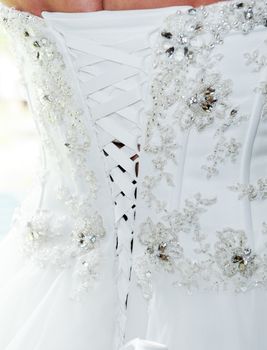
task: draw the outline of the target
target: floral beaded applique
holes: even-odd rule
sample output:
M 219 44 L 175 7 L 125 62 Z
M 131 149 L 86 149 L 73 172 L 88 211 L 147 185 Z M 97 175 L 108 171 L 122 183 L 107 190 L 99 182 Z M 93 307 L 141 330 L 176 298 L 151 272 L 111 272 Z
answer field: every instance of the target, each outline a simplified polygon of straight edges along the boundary
M 245 197 L 249 199 L 249 201 L 259 200 L 263 200 L 267 199 L 267 179 L 265 178 L 260 178 L 255 185 L 249 184 L 245 184 L 237 183 L 236 185 L 230 186 L 229 185 L 229 189 L 235 192 L 239 193 L 238 198 L 240 199 L 245 198 Z
M 60 188 L 58 192 L 58 200 L 63 201 L 67 210 L 62 214 L 43 209 L 37 210 L 33 216 L 27 219 L 22 215 L 19 219 L 19 227 L 25 226 L 24 232 L 18 236 L 22 255 L 29 257 L 36 265 L 57 268 L 71 268 L 76 281 L 72 296 L 76 298 L 91 288 L 100 276 L 102 253 L 101 242 L 106 238 L 106 230 L 101 215 L 94 211 L 90 204 L 90 199 L 84 196 L 79 196 L 71 195 L 65 188 Z
M 213 176 L 218 174 L 219 172 L 218 167 L 219 169 L 220 164 L 224 164 L 228 159 L 232 162 L 235 162 L 239 153 L 239 151 L 241 147 L 241 143 L 237 142 L 235 138 L 231 138 L 228 140 L 223 136 L 221 136 L 219 140 L 216 144 L 214 148 L 213 153 L 207 156 L 207 164 L 202 166 L 202 169 L 206 171 L 207 177 L 207 178 L 211 178 Z
M 72 195 L 66 188 L 59 188 L 57 192 L 58 207 L 63 209 L 48 210 L 42 201 L 31 218 L 27 211 L 21 212 L 18 240 L 20 244 L 22 254 L 28 257 L 35 263 L 41 266 L 72 269 L 75 280 L 74 295 L 78 296 L 80 292 L 87 291 L 100 276 L 101 255 L 106 233 L 102 217 L 95 207 L 99 187 L 96 175 L 88 163 L 88 155 L 91 149 L 91 139 L 78 96 L 75 92 L 72 83 L 71 70 L 67 69 L 62 49 L 60 43 L 47 25 L 44 20 L 35 16 L 1 6 L 0 17 L 3 26 L 14 45 L 17 55 L 21 62 L 23 79 L 29 93 L 33 113 L 36 118 L 45 152 L 45 159 L 49 158 L 55 174 L 60 173 L 71 187 L 79 183 L 87 196 L 77 195 L 76 185 Z M 49 177 L 49 170 L 45 169 L 45 180 Z M 21 227 L 25 227 L 22 234 Z
M 248 247 L 247 242 L 247 238 L 244 232 L 230 229 L 231 228 L 226 228 L 221 232 L 217 232 L 219 240 L 215 243 L 215 255 L 216 261 L 221 270 L 224 275 L 228 277 L 239 276 L 246 278 L 252 277 L 260 265 L 260 258 L 256 254 L 252 252 L 252 249 Z
M 105 236 L 105 230 L 103 226 L 102 218 L 99 215 L 95 214 L 90 217 L 81 219 L 81 218 L 78 219 L 72 232 L 73 239 L 76 243 L 79 248 L 85 251 L 88 251 L 93 249 L 97 246 L 98 242 L 101 238 Z
M 238 139 L 227 137 L 227 130 L 236 127 L 242 122 L 249 118 L 241 114 L 238 106 L 233 106 L 230 99 L 232 91 L 233 81 L 224 78 L 216 71 L 216 64 L 223 59 L 222 55 L 214 53 L 214 49 L 223 43 L 226 36 L 231 32 L 240 32 L 246 34 L 258 27 L 266 25 L 266 17 L 262 2 L 249 1 L 239 2 L 235 1 L 228 4 L 223 4 L 218 11 L 216 6 L 208 7 L 192 8 L 184 12 L 178 11 L 174 14 L 167 17 L 165 21 L 155 48 L 154 63 L 155 72 L 151 83 L 152 106 L 148 116 L 144 150 L 152 156 L 152 162 L 155 172 L 154 176 L 144 179 L 144 198 L 151 206 L 154 202 L 158 208 L 164 209 L 165 205 L 152 194 L 148 194 L 148 186 L 155 189 L 162 180 L 166 179 L 168 186 L 173 186 L 174 181 L 171 174 L 165 170 L 172 163 L 177 166 L 177 149 L 183 147 L 176 139 L 177 134 L 176 125 L 183 131 L 188 131 L 194 128 L 199 132 L 205 131 L 210 126 L 214 127 L 214 137 L 218 138 L 212 151 L 207 156 L 202 168 L 208 179 L 218 174 L 222 164 L 235 161 L 242 145 Z M 216 11 L 216 16 L 212 14 Z
M 142 224 L 140 233 L 139 237 L 140 241 L 146 248 L 146 253 L 150 260 L 152 264 L 158 265 L 162 266 L 164 270 L 170 271 L 174 271 L 174 267 L 177 263 L 183 254 L 183 250 L 178 240 L 171 227 L 167 227 L 162 223 L 158 223 L 155 225 L 149 217 L 146 222 Z
M 194 252 L 198 253 L 208 248 L 202 243 L 206 236 L 201 233 L 199 218 L 207 209 L 207 207 L 212 205 L 216 202 L 216 198 L 208 199 L 203 198 L 199 192 L 193 198 L 185 201 L 185 205 L 182 211 L 174 211 L 163 217 L 164 222 L 153 223 L 152 219 L 148 217 L 146 221 L 140 225 L 139 240 L 141 244 L 146 248 L 144 256 L 137 260 L 135 268 L 138 276 L 138 280 L 143 289 L 145 295 L 149 298 L 151 288 L 150 283 L 151 272 L 154 268 L 168 272 L 174 272 L 181 268 L 186 259 L 184 254 L 184 250 L 181 244 L 179 235 L 184 234 L 188 235 L 192 234 L 193 238 L 197 245 Z
M 252 287 L 267 284 L 267 256 L 265 251 L 255 251 L 249 242 L 247 232 L 229 227 L 225 227 L 213 233 L 202 232 L 199 219 L 200 211 L 196 210 L 196 215 L 192 217 L 186 205 L 184 211 L 188 214 L 183 217 L 182 210 L 167 212 L 168 203 L 164 202 L 157 194 L 176 186 L 171 169 L 179 165 L 179 149 L 183 148 L 183 136 L 192 132 L 195 138 L 214 130 L 214 144 L 212 149 L 206 156 L 206 161 L 201 167 L 208 180 L 218 174 L 223 164 L 236 162 L 243 144 L 230 131 L 249 119 L 242 113 L 242 106 L 237 106 L 231 98 L 234 82 L 222 76 L 217 70 L 223 55 L 217 54 L 214 49 L 224 43 L 225 38 L 231 33 L 248 33 L 259 27 L 266 28 L 266 2 L 245 0 L 226 3 L 180 11 L 167 17 L 161 30 L 155 50 L 154 63 L 155 70 L 151 86 L 152 106 L 148 116 L 144 150 L 151 156 L 151 173 L 145 176 L 142 183 L 142 194 L 149 208 L 154 208 L 157 214 L 161 214 L 155 223 L 150 215 L 141 223 L 139 240 L 145 252 L 136 263 L 135 267 L 139 283 L 143 287 L 144 295 L 149 298 L 152 292 L 153 276 L 160 269 L 166 272 L 174 284 L 187 287 L 190 292 L 195 288 L 223 290 L 228 288 L 236 292 L 245 291 Z M 189 239 L 194 243 L 192 251 L 187 251 L 184 241 L 186 232 Z M 256 60 L 261 67 L 265 62 L 264 58 L 257 56 Z M 188 218 L 187 231 L 182 222 Z M 245 56 L 248 65 L 251 57 Z M 262 88 L 264 95 L 266 90 L 266 84 Z M 162 142 L 167 134 L 167 142 Z M 195 202 L 192 206 L 199 207 Z
M 101 277 L 101 271 L 103 256 L 101 245 L 101 241 L 105 238 L 106 233 L 101 216 L 96 212 L 92 211 L 82 219 L 81 216 L 75 219 L 75 214 L 70 211 L 63 214 L 52 212 L 51 210 L 39 209 L 32 216 L 27 218 L 22 208 L 18 208 L 14 220 L 13 228 L 22 256 L 29 258 L 32 263 L 42 268 L 51 268 L 55 270 L 67 269 L 71 271 L 71 275 L 73 279 L 73 285 L 69 291 L 70 298 L 76 300 L 80 300 L 86 293 L 94 288 Z M 83 202 L 86 206 L 86 201 L 76 199 L 73 196 L 71 205 L 75 205 L 74 201 Z
M 222 80 L 219 74 L 213 74 L 209 75 L 205 70 L 199 73 L 197 77 L 193 80 L 191 84 L 188 82 L 189 85 L 187 90 L 193 90 L 184 99 L 184 107 L 181 111 L 181 106 L 175 113 L 178 118 L 179 123 L 182 130 L 188 129 L 193 126 L 199 131 L 213 123 L 215 118 L 222 119 L 226 112 L 227 107 L 227 99 L 231 92 L 231 87 L 232 83 L 231 80 Z
M 151 207 L 154 203 L 159 211 L 167 207 L 151 192 L 165 179 L 168 186 L 174 186 L 173 175 L 165 170 L 172 164 L 177 166 L 178 149 L 184 147 L 178 142 L 176 126 L 182 131 L 189 131 L 194 127 L 199 132 L 205 131 L 209 126 L 214 126 L 214 136 L 217 140 L 212 151 L 206 157 L 206 161 L 201 167 L 208 179 L 219 174 L 220 167 L 227 162 L 235 162 L 240 152 L 242 145 L 240 141 L 227 135 L 228 130 L 239 126 L 241 122 L 247 121 L 249 117 L 241 114 L 238 106 L 233 106 L 230 99 L 232 91 L 233 81 L 224 78 L 216 71 L 216 64 L 223 59 L 222 55 L 213 53 L 215 48 L 223 43 L 226 36 L 231 32 L 240 32 L 246 34 L 258 27 L 262 26 L 266 27 L 266 18 L 264 8 L 261 2 L 250 1 L 225 3 L 218 11 L 218 7 L 208 7 L 192 8 L 184 12 L 178 11 L 166 18 L 155 49 L 154 62 L 155 73 L 153 77 L 151 86 L 152 104 L 148 117 L 144 149 L 152 158 L 152 165 L 155 171 L 154 175 L 143 179 L 143 197 Z
M 206 212 L 208 207 L 216 204 L 216 198 L 205 199 L 198 193 L 191 199 L 185 201 L 185 205 L 182 211 L 174 211 L 163 218 L 164 222 L 155 223 L 149 218 L 141 225 L 139 239 L 145 249 L 144 255 L 138 258 L 134 267 L 145 298 L 151 298 L 153 276 L 162 270 L 172 275 L 172 284 L 185 287 L 189 294 L 198 289 L 219 291 L 227 289 L 239 293 L 260 285 L 267 287 L 267 242 L 263 251 L 255 252 L 250 246 L 245 231 L 227 227 L 214 232 L 213 244 L 208 242 L 209 237 L 202 231 L 200 224 L 200 216 Z M 188 234 L 196 245 L 191 251 L 185 248 L 181 243 Z
M 91 148 L 91 142 L 90 135 L 87 124 L 84 120 L 84 112 L 81 108 L 81 103 L 73 90 L 71 72 L 67 69 L 61 49 L 43 19 L 12 9 L 1 7 L 1 17 L 3 25 L 12 40 L 14 38 L 18 45 L 17 50 L 17 55 L 21 61 L 21 65 L 23 68 L 23 80 L 27 87 L 30 97 L 32 109 L 38 123 L 41 139 L 45 147 L 46 153 L 52 156 L 61 171 L 62 155 L 62 151 L 69 160 L 70 168 L 70 174 L 76 182 L 76 176 L 90 190 L 93 198 L 96 198 L 97 186 L 97 181 L 94 173 L 90 168 L 88 162 L 88 153 Z M 57 126 L 64 131 L 58 135 L 57 132 Z

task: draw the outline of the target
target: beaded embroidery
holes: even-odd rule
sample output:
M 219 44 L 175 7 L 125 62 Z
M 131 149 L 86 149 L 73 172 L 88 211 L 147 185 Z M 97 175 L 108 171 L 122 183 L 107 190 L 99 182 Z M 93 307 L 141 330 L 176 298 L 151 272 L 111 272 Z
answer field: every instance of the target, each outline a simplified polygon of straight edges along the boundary
M 219 165 L 224 163 L 227 159 L 229 159 L 233 162 L 235 162 L 238 155 L 241 144 L 237 142 L 235 138 L 232 138 L 228 141 L 223 135 L 218 142 L 216 144 L 214 148 L 213 153 L 207 156 L 208 164 L 209 165 L 203 165 L 201 168 L 205 170 L 207 174 L 207 178 L 210 178 L 215 175 L 219 173 L 218 169 Z
M 101 243 L 104 239 L 106 234 L 102 217 L 93 207 L 93 202 L 97 199 L 98 185 L 96 176 L 87 163 L 88 152 L 92 146 L 86 124 L 83 120 L 83 111 L 70 83 L 71 79 L 70 74 L 66 67 L 63 56 L 54 38 L 43 20 L 35 16 L 2 6 L 0 14 L 3 25 L 10 37 L 12 42 L 16 42 L 17 55 L 20 60 L 24 71 L 23 78 L 30 95 L 31 105 L 38 122 L 42 140 L 46 150 L 61 170 L 63 153 L 69 161 L 67 178 L 79 177 L 79 182 L 84 184 L 88 193 L 86 197 L 69 194 L 65 188 L 59 188 L 57 195 L 60 202 L 66 205 L 67 213 L 53 212 L 45 209 L 42 203 L 32 217 L 26 219 L 27 213 L 21 213 L 19 233 L 22 227 L 25 227 L 24 233 L 18 237 L 22 253 L 27 256 L 40 266 L 52 266 L 58 268 L 69 268 L 73 270 L 73 275 L 76 280 L 75 289 L 73 296 L 78 297 L 80 292 L 87 291 L 97 279 L 100 273 L 101 257 Z M 57 129 L 63 129 L 62 133 L 57 133 Z M 47 177 L 47 168 L 45 174 L 44 181 Z
M 161 266 L 166 272 L 173 272 L 168 275 L 175 285 L 184 286 L 190 291 L 197 288 L 221 290 L 228 289 L 238 292 L 260 285 L 266 286 L 267 278 L 267 256 L 265 252 L 256 252 L 249 246 L 246 232 L 228 227 L 214 233 L 214 244 L 207 243 L 207 235 L 202 233 L 198 219 L 193 220 L 188 212 L 188 231 L 181 225 L 172 225 L 179 217 L 186 221 L 181 213 L 167 212 L 166 205 L 157 198 L 156 191 L 159 184 L 163 187 L 164 174 L 168 174 L 167 186 L 174 186 L 172 175 L 166 172 L 171 162 L 177 166 L 177 150 L 180 146 L 173 132 L 177 126 L 182 132 L 189 132 L 193 128 L 202 133 L 214 126 L 215 147 L 207 157 L 207 164 L 201 166 L 209 179 L 218 174 L 220 166 L 227 161 L 236 162 L 242 144 L 236 138 L 228 136 L 226 132 L 231 128 L 238 126 L 249 118 L 239 112 L 239 106 L 233 106 L 231 102 L 232 82 L 224 79 L 215 71 L 216 63 L 223 59 L 222 55 L 213 54 L 213 49 L 224 42 L 224 38 L 231 32 L 239 32 L 246 34 L 258 27 L 266 27 L 267 22 L 266 3 L 262 1 L 234 1 L 227 4 L 194 8 L 167 17 L 160 34 L 155 52 L 154 62 L 155 74 L 151 83 L 152 106 L 148 119 L 145 142 L 145 151 L 150 154 L 155 173 L 145 177 L 142 183 L 143 195 L 149 207 L 155 206 L 157 212 L 163 215 L 155 224 L 149 216 L 140 226 L 140 242 L 145 249 L 144 255 L 138 258 L 134 267 L 146 298 L 151 297 L 153 280 Z M 188 256 L 180 236 L 186 232 L 194 232 L 193 240 L 200 245 L 193 249 L 197 259 L 193 259 L 192 251 Z M 162 142 L 162 132 L 168 130 L 170 136 L 167 143 Z M 262 65 L 264 59 L 257 56 L 256 60 Z M 249 65 L 251 56 L 245 56 Z M 171 241 L 174 247 L 169 247 Z
M 143 185 L 143 197 L 151 207 L 155 204 L 158 212 L 164 212 L 164 216 L 155 224 L 150 217 L 140 226 L 139 240 L 145 248 L 144 256 L 136 261 L 136 270 L 147 296 L 151 290 L 152 271 L 160 269 L 173 273 L 173 283 L 185 286 L 191 291 L 194 287 L 213 288 L 222 288 L 230 286 L 236 291 L 244 291 L 255 285 L 266 283 L 267 259 L 265 253 L 253 251 L 247 243 L 248 239 L 245 232 L 227 228 L 214 234 L 214 247 L 207 241 L 207 234 L 202 231 L 199 218 L 217 199 L 205 199 L 199 194 L 185 202 L 184 210 L 167 213 L 167 204 L 159 200 L 153 192 L 158 183 L 164 180 L 168 186 L 174 186 L 172 173 L 167 170 L 170 163 L 177 165 L 176 153 L 179 146 L 175 126 L 179 127 L 182 131 L 190 131 L 193 127 L 200 133 L 216 125 L 215 137 L 219 137 L 213 152 L 208 157 L 209 165 L 203 167 L 209 178 L 218 172 L 218 165 L 229 159 L 234 162 L 241 146 L 238 140 L 226 138 L 225 133 L 230 127 L 238 125 L 246 117 L 240 116 L 236 106 L 232 106 L 230 99 L 232 84 L 231 80 L 224 80 L 213 68 L 222 57 L 211 54 L 214 47 L 223 43 L 224 37 L 231 31 L 249 32 L 257 26 L 266 26 L 266 12 L 262 2 L 244 1 L 222 6 L 219 22 L 217 16 L 212 16 L 213 7 L 209 8 L 190 9 L 185 15 L 178 13 L 167 18 L 156 55 L 155 63 L 156 75 L 152 84 L 153 108 L 149 115 L 144 150 L 152 155 L 152 165 L 156 173 L 145 177 Z M 79 289 L 89 289 L 90 281 L 97 277 L 97 268 L 101 260 L 100 253 L 97 248 L 106 235 L 101 216 L 92 210 L 91 197 L 96 198 L 97 182 L 95 174 L 86 167 L 86 158 L 91 142 L 82 119 L 82 113 L 77 104 L 69 84 L 64 62 L 56 46 L 42 31 L 43 22 L 31 16 L 21 16 L 19 21 L 9 13 L 3 16 L 3 23 L 14 36 L 20 35 L 24 46 L 22 58 L 29 78 L 34 82 L 33 97 L 34 107 L 43 127 L 43 137 L 50 145 L 51 154 L 56 148 L 51 137 L 51 130 L 62 123 L 64 114 L 68 116 L 64 122 L 65 134 L 61 144 L 66 155 L 75 166 L 71 167 L 71 173 L 87 181 L 91 192 L 89 197 L 75 197 L 63 192 L 61 199 L 69 208 L 69 217 L 56 215 L 43 209 L 25 224 L 24 251 L 44 265 L 48 262 L 57 266 L 69 266 L 75 258 L 74 274 L 81 279 Z M 188 259 L 186 250 L 182 244 L 182 236 L 192 239 L 195 243 L 192 254 L 201 259 Z M 187 77 L 189 67 L 193 67 L 195 74 L 191 80 Z M 200 40 L 203 34 L 207 35 L 207 41 Z M 263 225 L 263 231 L 267 228 Z
M 164 176 L 168 176 L 167 183 L 172 186 L 173 182 L 172 176 L 164 171 L 170 160 L 177 165 L 177 161 L 174 150 L 182 146 L 176 142 L 174 126 L 178 124 L 183 131 L 195 126 L 198 131 L 205 129 L 217 119 L 220 124 L 215 132 L 215 137 L 224 133 L 230 126 L 234 126 L 247 119 L 247 117 L 239 115 L 238 110 L 230 104 L 229 98 L 232 84 L 230 80 L 223 80 L 218 73 L 211 71 L 217 62 L 223 59 L 221 55 L 212 54 L 214 48 L 223 43 L 224 37 L 231 32 L 242 32 L 246 34 L 258 26 L 266 26 L 266 12 L 261 2 L 248 1 L 225 4 L 219 10 L 215 7 L 190 8 L 186 14 L 179 11 L 173 15 L 168 16 L 165 22 L 155 50 L 154 61 L 155 74 L 151 86 L 151 93 L 153 97 L 153 104 L 148 117 L 147 129 L 144 149 L 154 157 L 152 161 L 155 171 L 155 175 L 150 181 L 151 188 L 155 188 Z M 207 158 L 208 164 L 203 165 L 202 169 L 206 171 L 208 178 L 219 173 L 216 164 L 224 162 L 228 158 L 232 160 L 236 158 L 241 143 L 237 140 L 221 138 L 214 150 Z M 192 78 L 189 73 L 189 66 L 195 73 Z M 150 196 L 147 192 L 147 201 L 151 204 Z M 218 148 L 221 154 L 217 155 Z M 217 13 L 213 17 L 213 11 Z M 211 73 L 207 73 L 208 68 Z
M 257 180 L 257 185 L 247 184 L 236 183 L 238 184 L 231 186 L 229 186 L 229 189 L 235 192 L 239 193 L 238 198 L 241 199 L 245 197 L 247 197 L 250 201 L 257 200 L 263 200 L 267 198 L 267 179 L 265 178 L 261 178 Z
M 154 225 L 151 219 L 149 217 L 146 222 L 142 224 L 141 231 L 139 237 L 142 244 L 146 246 L 146 253 L 153 264 L 161 264 L 164 269 L 168 271 L 173 271 L 175 265 L 182 254 L 183 250 L 178 241 L 171 228 L 166 226 L 161 223 Z
M 50 33 L 43 20 L 35 16 L 3 7 L 1 10 L 1 17 L 3 25 L 12 40 L 20 45 L 17 49 L 17 55 L 20 59 L 24 71 L 23 79 L 29 90 L 33 111 L 38 120 L 42 140 L 50 154 L 54 156 L 59 167 L 61 166 L 62 156 L 61 151 L 55 143 L 53 139 L 61 138 L 62 148 L 69 159 L 71 174 L 73 177 L 77 176 L 84 181 L 91 191 L 93 197 L 95 198 L 97 189 L 96 178 L 92 171 L 88 170 L 87 157 L 91 142 L 86 125 L 83 120 L 83 112 L 70 84 L 71 79 L 65 65 L 63 57 L 56 43 Z M 55 135 L 57 125 L 61 127 L 64 121 L 64 135 Z
M 198 192 L 192 200 L 186 200 L 184 209 L 180 212 L 174 211 L 163 218 L 166 224 L 159 222 L 155 223 L 149 218 L 142 224 L 139 239 L 146 248 L 145 254 L 137 259 L 134 267 L 138 277 L 138 282 L 142 289 L 145 298 L 149 299 L 152 294 L 152 285 L 153 275 L 162 270 L 172 274 L 172 284 L 185 287 L 189 293 L 199 289 L 221 291 L 227 289 L 236 292 L 244 292 L 258 285 L 266 286 L 267 280 L 267 254 L 265 250 L 257 252 L 252 250 L 248 243 L 248 239 L 244 231 L 226 227 L 219 231 L 214 232 L 213 244 L 207 242 L 208 236 L 201 231 L 199 215 L 205 213 L 207 207 L 216 203 L 216 198 L 205 199 Z M 192 251 L 187 251 L 182 245 L 183 235 L 192 235 L 192 239 L 197 246 Z M 265 241 L 265 249 L 267 245 Z M 195 259 L 191 258 L 195 255 Z
M 187 80 L 188 83 L 187 90 L 192 90 L 189 96 L 185 97 L 184 106 L 182 110 L 180 105 L 175 113 L 178 118 L 182 130 L 195 126 L 199 131 L 213 123 L 215 118 L 222 118 L 225 114 L 227 106 L 227 97 L 230 95 L 232 82 L 230 80 L 222 81 L 220 76 L 216 74 L 209 75 L 205 70 L 200 72 L 196 78 L 191 82 Z
M 222 232 L 218 232 L 219 240 L 215 245 L 215 253 L 216 261 L 225 276 L 230 278 L 238 274 L 243 277 L 247 278 L 252 277 L 255 271 L 259 268 L 260 262 L 260 258 L 256 254 L 252 253 L 252 249 L 247 247 L 247 237 L 243 231 L 237 231 L 226 228 Z
M 49 210 L 41 209 L 37 211 L 31 218 L 26 219 L 22 213 L 17 215 L 17 224 L 20 230 L 17 238 L 20 243 L 21 251 L 23 255 L 28 257 L 36 264 L 41 267 L 46 267 L 51 266 L 58 269 L 72 269 L 73 276 L 75 279 L 74 289 L 70 291 L 72 297 L 79 298 L 85 292 L 92 288 L 94 283 L 96 283 L 100 276 L 102 255 L 101 242 L 106 237 L 106 232 L 104 227 L 102 217 L 90 206 L 88 197 L 70 195 L 68 191 L 64 188 L 58 189 L 58 200 L 65 203 L 67 211 L 63 214 L 59 213 L 56 214 Z M 26 227 L 21 235 L 21 228 Z

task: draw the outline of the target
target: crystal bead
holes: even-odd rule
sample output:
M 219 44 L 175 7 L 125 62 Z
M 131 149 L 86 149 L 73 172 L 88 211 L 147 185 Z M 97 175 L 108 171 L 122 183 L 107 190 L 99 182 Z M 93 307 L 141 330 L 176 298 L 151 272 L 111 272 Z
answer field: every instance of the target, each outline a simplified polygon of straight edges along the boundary
M 170 58 L 172 56 L 175 50 L 174 47 L 171 47 L 169 48 L 165 51 L 168 55 Z
M 173 35 L 171 34 L 173 33 L 169 32 L 164 31 L 160 33 L 162 34 L 161 35 L 166 38 L 169 39 L 171 39 Z

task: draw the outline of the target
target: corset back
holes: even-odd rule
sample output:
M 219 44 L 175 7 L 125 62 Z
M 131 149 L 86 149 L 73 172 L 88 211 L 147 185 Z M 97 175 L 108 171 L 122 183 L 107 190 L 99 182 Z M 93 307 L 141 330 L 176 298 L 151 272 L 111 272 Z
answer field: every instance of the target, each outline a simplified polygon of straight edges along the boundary
M 266 110 L 267 48 L 266 44 L 267 6 L 266 1 L 234 0 L 197 8 L 177 6 L 147 11 L 143 10 L 69 14 L 43 12 L 41 18 L 1 6 L 1 19 L 18 57 L 32 113 L 35 119 L 43 150 L 43 171 L 37 196 L 31 211 L 21 209 L 14 230 L 23 254 L 44 267 L 50 266 L 72 270 L 76 297 L 96 290 L 110 289 L 116 301 L 114 308 L 114 350 L 121 347 L 137 314 L 145 320 L 135 329 L 141 329 L 149 320 L 149 309 L 157 320 L 161 315 L 171 315 L 177 292 L 192 294 L 202 292 L 242 294 L 254 289 L 267 287 L 267 226 L 266 215 L 267 123 Z M 157 301 L 165 311 L 150 310 Z M 163 290 L 168 290 L 169 303 Z

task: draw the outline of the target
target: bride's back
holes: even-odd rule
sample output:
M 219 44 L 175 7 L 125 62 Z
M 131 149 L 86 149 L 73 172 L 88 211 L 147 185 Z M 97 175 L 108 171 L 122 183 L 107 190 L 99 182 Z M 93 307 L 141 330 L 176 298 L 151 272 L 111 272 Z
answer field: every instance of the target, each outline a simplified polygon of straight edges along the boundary
M 39 0 L 38 2 L 34 2 L 30 0 L 0 0 L 6 5 L 14 7 L 18 10 L 27 11 L 36 15 L 40 16 L 42 11 L 61 12 L 85 12 L 98 11 L 103 9 L 103 1 L 101 0 L 55 0 L 57 1 L 51 0 Z
M 8 6 L 12 6 L 19 10 L 27 11 L 39 16 L 42 11 L 59 12 L 90 12 L 102 10 L 116 10 L 139 9 L 143 9 L 164 7 L 180 5 L 188 5 L 196 7 L 213 3 L 219 0 L 146 0 L 145 2 L 141 0 L 89 0 L 41 0 L 37 2 L 33 2 L 30 0 L 0 0 Z

